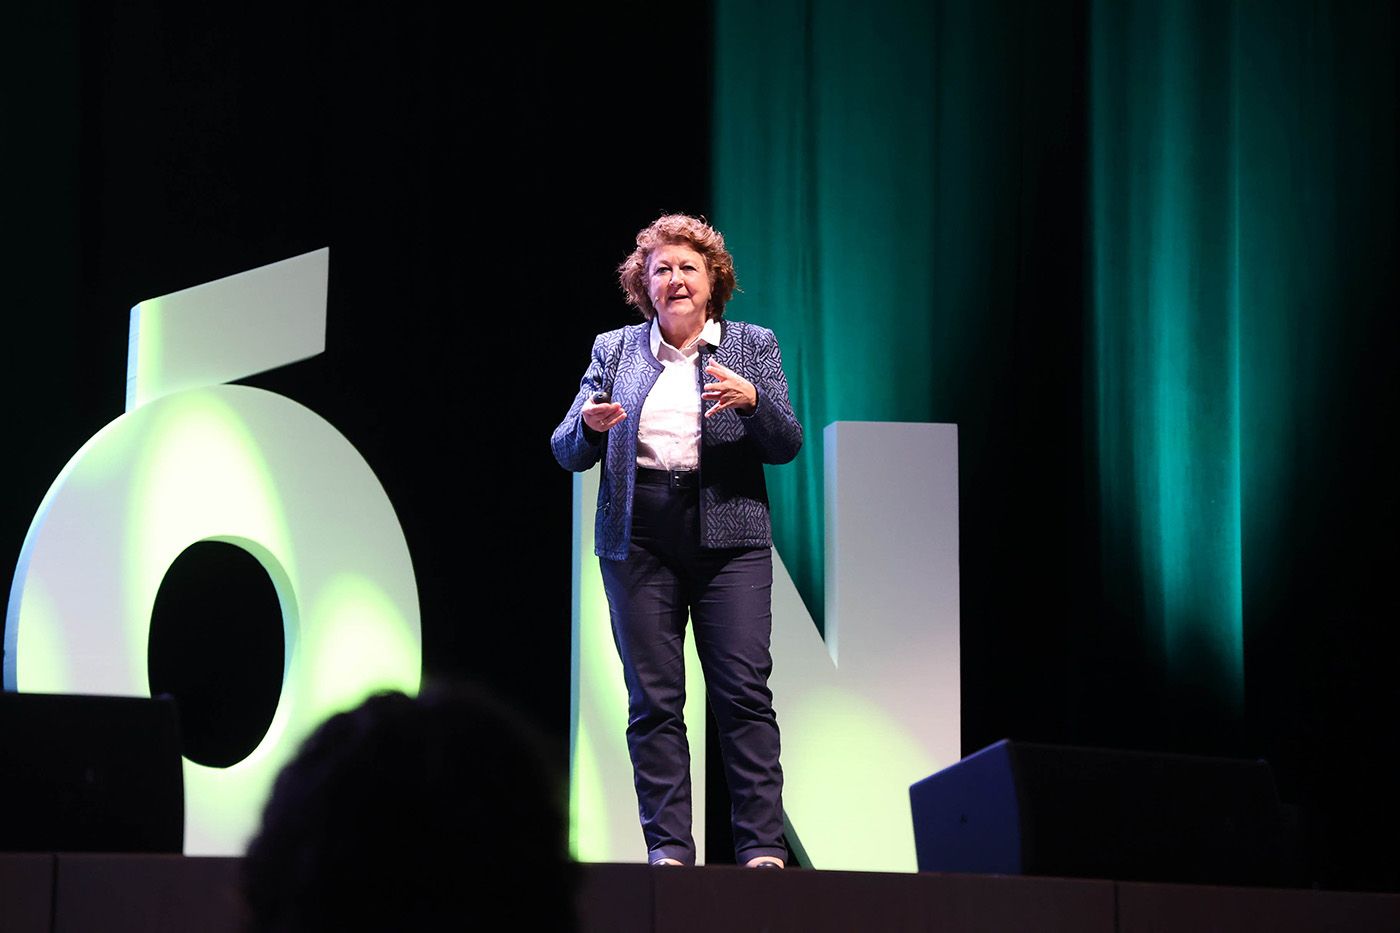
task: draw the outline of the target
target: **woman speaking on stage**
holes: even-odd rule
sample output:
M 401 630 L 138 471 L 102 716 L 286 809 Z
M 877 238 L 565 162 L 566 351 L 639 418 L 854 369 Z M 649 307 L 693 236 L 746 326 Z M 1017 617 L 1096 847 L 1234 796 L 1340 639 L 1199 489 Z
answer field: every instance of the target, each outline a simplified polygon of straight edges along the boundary
M 791 462 L 801 447 L 804 433 L 792 410 L 776 338 L 768 329 L 723 317 L 736 285 L 733 262 L 720 233 L 701 219 L 667 214 L 638 233 L 635 249 L 617 270 L 626 299 L 646 320 L 599 335 L 573 405 L 552 436 L 553 452 L 563 468 L 580 472 L 603 460 L 596 520 L 596 549 L 629 696 L 627 736 L 648 859 L 652 865 L 694 864 L 696 853 L 691 831 L 690 758 L 682 712 L 685 696 L 683 642 L 688 614 L 718 731 L 731 800 L 736 862 L 753 868 L 785 866 L 779 733 L 769 688 L 772 578 L 771 528 L 763 465 Z

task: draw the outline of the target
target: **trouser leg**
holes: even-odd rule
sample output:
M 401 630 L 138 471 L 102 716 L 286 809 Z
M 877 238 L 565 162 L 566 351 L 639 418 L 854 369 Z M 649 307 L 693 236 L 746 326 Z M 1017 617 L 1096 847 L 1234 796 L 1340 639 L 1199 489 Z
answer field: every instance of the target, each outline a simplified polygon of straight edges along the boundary
M 622 664 L 629 700 L 627 735 L 642 828 L 650 860 L 667 857 L 692 865 L 696 855 L 691 829 L 692 816 L 689 751 L 683 713 L 685 698 L 684 633 L 688 612 L 679 575 L 651 536 L 652 531 L 670 532 L 664 502 L 647 503 L 648 490 L 639 490 L 634 505 L 634 536 L 627 561 L 599 561 L 609 604 L 614 638 Z
M 689 593 L 698 654 L 704 671 L 710 706 L 715 716 L 732 804 L 732 821 L 736 858 L 740 865 L 757 856 L 788 857 L 783 841 L 782 774 L 779 762 L 780 740 L 768 682 L 770 672 L 772 561 L 770 548 L 697 553 L 698 568 L 687 575 L 693 592 Z

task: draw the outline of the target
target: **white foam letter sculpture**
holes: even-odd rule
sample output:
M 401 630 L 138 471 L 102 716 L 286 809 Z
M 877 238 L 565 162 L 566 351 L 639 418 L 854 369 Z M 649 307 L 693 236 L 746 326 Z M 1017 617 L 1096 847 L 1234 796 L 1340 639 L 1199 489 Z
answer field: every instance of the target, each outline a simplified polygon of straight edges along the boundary
M 421 635 L 416 583 L 404 534 L 386 493 L 364 458 L 329 422 L 291 399 L 256 388 L 221 384 L 318 354 L 324 349 L 329 251 L 324 249 L 138 304 L 131 313 L 126 412 L 100 430 L 70 459 L 45 496 L 26 537 L 10 596 L 5 627 L 4 687 L 12 691 L 149 696 L 147 661 L 151 614 L 158 588 L 172 562 L 191 544 L 212 539 L 239 545 L 259 560 L 275 584 L 282 610 L 286 654 L 282 690 L 271 724 L 260 743 L 245 759 L 223 769 L 184 761 L 187 854 L 242 854 L 274 778 L 299 744 L 323 719 L 381 689 L 418 690 L 421 673 Z
M 843 423 L 832 424 L 825 430 L 826 530 L 826 639 L 821 638 L 776 550 L 774 565 L 772 690 L 782 738 L 785 816 L 807 861 L 816 869 L 916 871 L 908 786 L 960 758 L 960 707 L 957 429 L 953 424 Z M 625 741 L 627 698 L 609 629 L 607 606 L 592 549 L 592 514 L 597 488 L 596 468 L 575 482 L 575 612 L 570 804 L 572 847 L 585 861 L 639 861 L 645 858 Z M 690 725 L 693 780 L 703 777 L 703 694 L 693 653 L 688 656 L 686 720 Z M 693 794 L 697 844 L 703 853 L 704 793 L 698 783 Z

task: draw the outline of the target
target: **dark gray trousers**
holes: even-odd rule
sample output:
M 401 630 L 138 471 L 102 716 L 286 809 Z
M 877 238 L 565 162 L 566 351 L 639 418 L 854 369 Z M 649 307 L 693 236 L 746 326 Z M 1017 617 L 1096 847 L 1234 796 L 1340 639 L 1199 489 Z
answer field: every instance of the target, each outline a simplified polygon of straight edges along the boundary
M 696 855 L 691 830 L 690 758 L 683 713 L 685 695 L 683 645 L 687 614 L 691 617 L 709 703 L 716 719 L 731 801 L 735 854 L 739 864 L 763 854 L 788 858 L 783 842 L 782 773 L 779 763 L 779 735 L 767 681 L 770 673 L 772 561 L 770 548 L 714 550 L 699 547 L 698 490 L 664 482 L 667 475 L 641 471 L 634 495 L 632 540 L 626 561 L 599 560 L 629 697 L 628 741 L 643 831 L 651 862 L 666 856 L 693 865 Z

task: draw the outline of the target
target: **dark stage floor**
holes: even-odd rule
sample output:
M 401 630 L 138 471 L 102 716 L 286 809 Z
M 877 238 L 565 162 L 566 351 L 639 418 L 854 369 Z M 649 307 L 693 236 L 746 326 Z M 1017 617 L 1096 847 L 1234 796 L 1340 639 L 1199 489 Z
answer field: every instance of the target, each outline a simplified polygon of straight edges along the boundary
M 718 930 L 811 933 L 826 931 L 933 931 L 940 933 L 987 933 L 1009 931 L 1085 933 L 1235 933 L 1239 931 L 1365 933 L 1400 931 L 1400 895 L 1175 885 L 1088 880 L 991 876 L 802 871 L 758 872 L 726 867 L 653 869 L 642 865 L 587 865 L 582 866 L 578 929 L 587 933 L 707 933 Z M 169 856 L 0 854 L 0 933 L 184 933 L 236 933 L 242 925 L 237 886 L 239 860 Z M 467 919 L 467 927 L 509 910 L 482 891 L 478 916 Z

